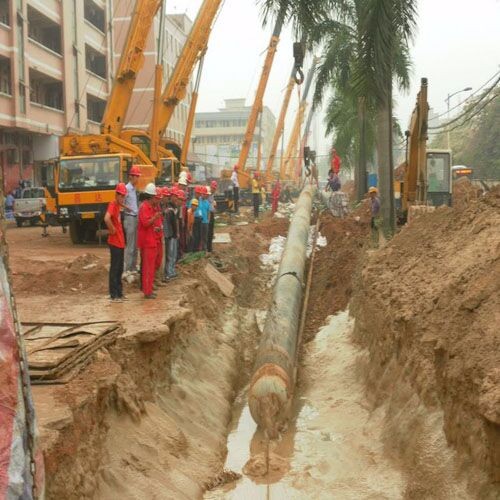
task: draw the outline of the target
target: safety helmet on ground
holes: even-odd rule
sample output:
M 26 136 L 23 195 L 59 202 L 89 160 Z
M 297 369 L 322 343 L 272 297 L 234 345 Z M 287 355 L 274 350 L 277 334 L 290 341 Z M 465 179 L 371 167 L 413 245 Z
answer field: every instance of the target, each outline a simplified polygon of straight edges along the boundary
M 116 193 L 120 194 L 121 195 L 127 195 L 127 191 L 126 186 L 123 182 L 119 183 L 118 183 L 115 189 Z
M 378 193 L 378 189 L 376 187 L 372 186 L 373 187 L 370 187 L 368 192 L 371 193 Z
M 199 204 L 199 203 L 198 199 L 194 198 L 193 199 L 191 202 L 191 205 L 194 206 L 198 206 Z
M 144 193 L 149 195 L 151 196 L 155 196 L 156 194 L 156 187 L 154 183 L 148 183 L 144 191 Z
M 142 175 L 140 168 L 137 166 L 132 166 L 129 171 L 128 175 L 130 176 L 134 176 L 139 177 Z

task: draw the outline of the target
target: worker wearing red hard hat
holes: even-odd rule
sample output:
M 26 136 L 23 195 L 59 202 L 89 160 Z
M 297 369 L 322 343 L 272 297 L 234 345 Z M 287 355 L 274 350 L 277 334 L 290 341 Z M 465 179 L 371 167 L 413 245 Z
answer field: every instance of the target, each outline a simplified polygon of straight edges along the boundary
M 126 239 L 125 255 L 124 268 L 125 272 L 136 272 L 137 268 L 137 240 L 138 208 L 138 199 L 137 186 L 142 172 L 138 166 L 132 166 L 128 173 L 128 182 L 126 186 L 127 191 L 124 203 L 125 205 L 123 222 Z
M 121 221 L 121 211 L 124 206 L 125 198 L 127 194 L 127 189 L 124 183 L 119 183 L 115 189 L 115 200 L 109 203 L 104 219 L 109 232 L 108 239 L 108 244 L 110 252 L 109 287 L 110 299 L 114 302 L 121 302 L 124 298 L 122 286 L 122 276 L 124 265 L 124 258 L 125 240 L 124 233 Z
M 153 293 L 153 285 L 155 270 L 155 265 L 157 254 L 157 234 L 158 230 L 157 222 L 161 217 L 161 212 L 156 209 L 158 200 L 156 199 L 157 193 L 154 183 L 149 183 L 146 187 L 144 193 L 145 200 L 140 206 L 138 218 L 138 247 L 141 252 L 142 274 L 142 290 L 146 299 L 155 299 L 157 295 Z

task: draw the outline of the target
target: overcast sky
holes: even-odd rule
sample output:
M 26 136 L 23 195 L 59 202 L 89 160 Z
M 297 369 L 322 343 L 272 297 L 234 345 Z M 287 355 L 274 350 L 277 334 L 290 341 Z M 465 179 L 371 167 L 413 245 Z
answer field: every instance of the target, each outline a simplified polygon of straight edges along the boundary
M 446 111 L 446 95 L 469 86 L 475 90 L 500 69 L 500 0 L 418 0 L 418 32 L 412 51 L 414 66 L 412 72 L 412 86 L 408 95 L 397 95 L 398 106 L 395 112 L 400 120 L 403 128 L 407 125 L 415 100 L 421 76 L 429 78 L 429 102 L 436 112 Z M 259 8 L 256 0 L 226 0 L 212 34 L 205 63 L 198 107 L 198 111 L 214 111 L 221 107 L 225 98 L 245 97 L 248 105 L 252 102 L 272 27 L 262 28 Z M 292 33 L 287 29 L 282 35 L 265 98 L 265 103 L 278 116 L 284 90 L 292 65 Z M 202 0 L 167 0 L 167 12 L 186 13 L 194 20 Z M 318 117 L 315 137 L 320 144 L 314 145 L 322 151 L 330 144 L 319 129 L 322 117 Z M 289 117 L 296 111 L 298 98 L 295 94 Z M 460 101 L 458 96 L 451 101 L 452 107 Z M 469 93 L 463 93 L 461 98 L 466 98 Z

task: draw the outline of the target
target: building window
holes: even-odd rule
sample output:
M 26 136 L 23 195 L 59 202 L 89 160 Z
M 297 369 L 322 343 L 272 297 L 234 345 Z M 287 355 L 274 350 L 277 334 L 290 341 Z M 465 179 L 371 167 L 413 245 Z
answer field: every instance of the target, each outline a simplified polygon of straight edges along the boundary
M 12 95 L 11 80 L 11 68 L 10 59 L 4 57 L 0 57 L 0 92 L 8 95 Z
M 86 68 L 89 71 L 100 77 L 105 79 L 107 74 L 106 56 L 102 54 L 87 44 L 85 46 Z
M 9 5 L 9 1 L 7 0 L 0 0 L 0 23 L 4 24 L 5 25 L 10 26 Z
M 44 74 L 30 68 L 30 101 L 37 104 L 59 110 L 63 110 L 63 89 L 62 82 L 52 78 Z
M 99 30 L 104 33 L 105 31 L 105 10 L 98 6 L 91 0 L 85 0 L 84 5 L 84 18 L 91 24 Z
M 35 9 L 28 5 L 28 37 L 54 52 L 61 54 L 61 27 L 56 23 Z
M 87 116 L 88 120 L 99 123 L 101 122 L 103 117 L 106 105 L 106 101 L 98 98 L 90 94 L 87 94 Z

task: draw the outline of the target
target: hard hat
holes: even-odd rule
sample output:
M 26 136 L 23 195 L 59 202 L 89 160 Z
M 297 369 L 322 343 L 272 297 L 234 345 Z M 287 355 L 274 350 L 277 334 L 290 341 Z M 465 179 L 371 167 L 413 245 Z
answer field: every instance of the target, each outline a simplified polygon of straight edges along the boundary
M 125 184 L 121 182 L 122 183 L 117 184 L 115 191 L 119 194 L 122 195 L 127 195 L 127 190 Z
M 195 193 L 200 194 L 202 194 L 202 187 L 200 186 L 195 186 L 195 190 L 194 188 Z
M 192 179 L 193 180 L 191 175 L 188 171 L 187 176 L 187 181 L 188 183 L 192 183 Z
M 167 197 L 171 195 L 169 188 L 167 187 L 163 187 L 162 189 L 162 193 L 163 197 Z
M 175 196 L 178 197 L 179 195 L 179 191 L 177 187 L 172 187 L 170 191 L 171 196 Z
M 199 204 L 199 203 L 198 199 L 194 198 L 193 199 L 191 202 L 191 205 L 196 206 L 200 205 Z
M 201 194 L 205 195 L 209 195 L 207 186 L 202 186 L 201 189 Z
M 180 190 L 178 190 L 176 195 L 180 200 L 185 201 L 186 199 L 186 195 L 184 191 Z
M 129 171 L 128 175 L 131 176 L 135 176 L 139 177 L 142 175 L 141 172 L 140 168 L 137 166 L 132 166 Z
M 181 171 L 179 177 L 179 181 L 178 181 L 180 185 L 186 186 L 188 182 L 188 176 L 187 172 L 183 171 Z
M 218 185 L 217 181 L 213 180 L 211 183 L 211 186 L 212 190 L 216 190 L 218 186 Z
M 370 187 L 368 192 L 371 193 L 378 193 L 378 189 L 377 188 L 372 186 L 373 187 Z
M 234 172 L 235 171 L 238 170 L 238 164 L 235 164 L 233 167 Z
M 259 172 L 255 172 L 254 175 L 254 177 L 255 179 L 259 178 L 260 175 Z
M 155 198 L 159 199 L 163 198 L 163 188 L 157 187 L 156 186 L 155 192 L 156 190 L 155 197 Z
M 149 195 L 151 196 L 155 196 L 156 194 L 156 187 L 154 183 L 148 183 L 146 187 L 144 192 Z

